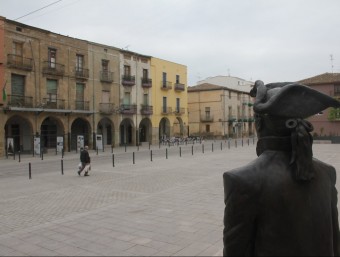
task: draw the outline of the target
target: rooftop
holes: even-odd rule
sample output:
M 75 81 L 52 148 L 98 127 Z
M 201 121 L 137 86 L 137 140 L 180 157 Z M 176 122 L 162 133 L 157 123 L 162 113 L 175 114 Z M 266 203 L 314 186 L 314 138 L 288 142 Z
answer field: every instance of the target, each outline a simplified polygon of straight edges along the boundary
M 340 82 L 340 73 L 325 73 L 313 77 L 298 81 L 299 83 L 304 84 L 310 85 L 313 84 L 327 84 L 331 83 Z

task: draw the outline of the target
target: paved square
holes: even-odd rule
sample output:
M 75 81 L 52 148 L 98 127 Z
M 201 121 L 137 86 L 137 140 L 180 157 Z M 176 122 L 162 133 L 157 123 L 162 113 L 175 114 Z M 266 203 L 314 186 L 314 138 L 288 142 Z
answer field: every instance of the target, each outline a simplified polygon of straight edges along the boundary
M 89 177 L 79 177 L 76 171 L 80 154 L 67 153 L 62 160 L 60 155 L 50 154 L 45 156 L 43 161 L 40 157 L 22 156 L 19 163 L 18 156 L 0 160 L 0 255 L 11 256 L 25 255 L 44 256 L 99 256 L 134 256 L 222 256 L 223 202 L 223 185 L 222 176 L 223 172 L 243 165 L 256 158 L 253 142 L 238 143 L 238 148 L 233 141 L 229 150 L 226 141 L 205 141 L 203 146 L 199 144 L 166 147 L 152 146 L 152 157 L 148 147 L 129 147 L 126 153 L 124 148 L 114 149 L 114 168 L 111 149 L 97 153 L 91 150 L 92 168 Z M 340 172 L 340 145 L 316 144 L 314 148 L 314 157 L 333 165 Z M 29 179 L 29 163 L 31 163 L 32 179 Z

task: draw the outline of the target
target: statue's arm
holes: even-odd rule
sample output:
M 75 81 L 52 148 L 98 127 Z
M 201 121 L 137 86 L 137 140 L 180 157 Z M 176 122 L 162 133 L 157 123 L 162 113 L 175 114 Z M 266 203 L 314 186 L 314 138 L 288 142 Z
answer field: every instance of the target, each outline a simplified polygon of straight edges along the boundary
M 256 216 L 257 202 L 252 191 L 248 184 L 243 181 L 237 175 L 230 173 L 224 173 L 224 199 L 225 205 L 223 238 L 224 248 L 223 252 L 224 256 L 234 256 L 253 255 L 254 243 L 256 231 Z

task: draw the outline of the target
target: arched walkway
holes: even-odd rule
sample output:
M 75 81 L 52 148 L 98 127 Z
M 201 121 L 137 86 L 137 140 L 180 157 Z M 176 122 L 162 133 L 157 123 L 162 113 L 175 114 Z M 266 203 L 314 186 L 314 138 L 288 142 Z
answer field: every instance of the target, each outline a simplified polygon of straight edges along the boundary
M 106 145 L 114 145 L 115 140 L 114 135 L 114 126 L 111 120 L 107 118 L 104 118 L 100 120 L 97 126 L 97 134 L 102 135 L 103 137 L 103 144 Z
M 159 134 L 160 140 L 170 138 L 170 123 L 169 119 L 164 117 L 164 118 L 161 119 L 159 126 Z
M 12 150 L 18 152 L 16 151 L 28 152 L 33 151 L 33 130 L 32 125 L 26 118 L 19 115 L 16 115 L 12 117 L 6 122 L 4 129 L 5 129 L 5 149 L 8 150 L 8 143 L 13 140 Z
M 88 121 L 85 120 L 80 118 L 78 118 L 72 123 L 71 130 L 71 150 L 76 150 L 77 148 L 77 137 L 79 136 L 83 136 L 84 138 L 84 145 L 89 145 L 91 136 L 91 127 Z
M 47 117 L 42 123 L 40 128 L 41 134 L 41 146 L 45 148 L 56 148 L 57 144 L 57 137 L 59 136 L 63 137 L 64 135 L 64 129 L 62 123 L 57 119 L 53 117 Z
M 150 142 L 151 144 L 152 138 L 152 124 L 150 120 L 151 119 L 145 118 L 140 122 L 139 129 L 139 143 L 148 142 Z
M 120 125 L 120 145 L 132 145 L 134 142 L 134 137 L 135 139 L 134 132 L 134 125 L 132 120 L 128 118 L 127 118 L 123 120 Z

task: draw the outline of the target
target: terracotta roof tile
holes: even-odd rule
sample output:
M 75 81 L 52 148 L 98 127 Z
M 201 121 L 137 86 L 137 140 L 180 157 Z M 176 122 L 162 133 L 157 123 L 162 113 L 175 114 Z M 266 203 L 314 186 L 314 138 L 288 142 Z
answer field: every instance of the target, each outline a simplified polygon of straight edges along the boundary
M 308 85 L 313 84 L 327 84 L 336 82 L 340 82 L 340 73 L 325 73 L 313 77 L 298 81 L 299 83 Z

